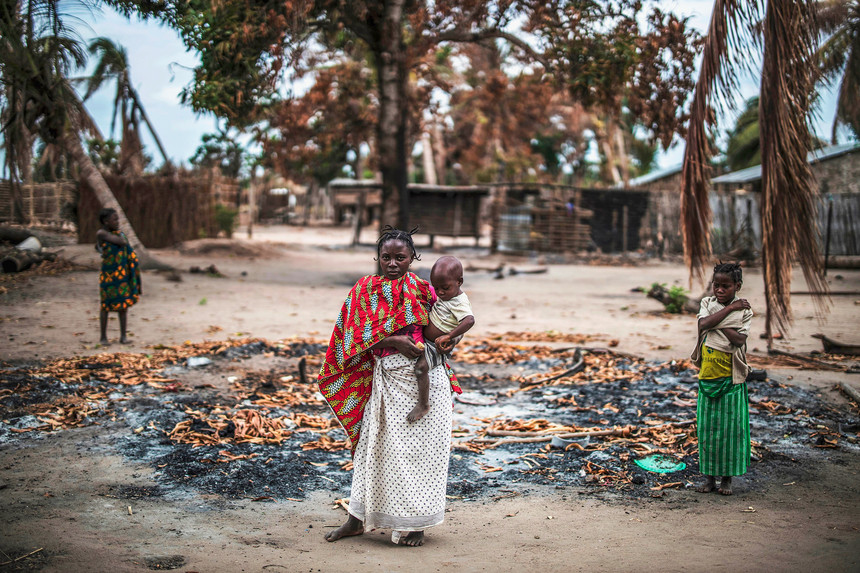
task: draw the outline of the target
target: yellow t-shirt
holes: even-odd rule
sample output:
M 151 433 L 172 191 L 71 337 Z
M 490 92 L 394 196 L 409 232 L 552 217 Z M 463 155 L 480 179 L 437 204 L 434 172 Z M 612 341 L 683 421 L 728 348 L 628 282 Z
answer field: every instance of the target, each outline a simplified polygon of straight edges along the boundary
M 701 354 L 702 358 L 699 375 L 699 379 L 707 380 L 728 377 L 732 377 L 732 355 L 728 353 L 708 347 L 707 344 L 707 337 L 702 344 L 702 350 Z

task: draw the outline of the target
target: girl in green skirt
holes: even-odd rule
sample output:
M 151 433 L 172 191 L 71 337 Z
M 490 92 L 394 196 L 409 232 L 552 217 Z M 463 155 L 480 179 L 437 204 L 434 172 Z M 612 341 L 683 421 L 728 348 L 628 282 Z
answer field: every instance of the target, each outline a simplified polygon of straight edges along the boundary
M 715 490 L 724 495 L 732 495 L 732 476 L 742 475 L 747 471 L 751 450 L 750 441 L 748 395 L 746 379 L 749 369 L 745 358 L 747 336 L 749 332 L 753 313 L 747 300 L 736 297 L 742 285 L 742 269 L 737 263 L 722 263 L 715 266 L 713 280 L 713 296 L 702 299 L 698 319 L 698 340 L 691 358 L 700 369 L 697 411 L 697 429 L 699 444 L 700 470 L 706 480 L 697 490 L 704 493 Z M 716 487 L 716 476 L 721 476 L 720 486 Z

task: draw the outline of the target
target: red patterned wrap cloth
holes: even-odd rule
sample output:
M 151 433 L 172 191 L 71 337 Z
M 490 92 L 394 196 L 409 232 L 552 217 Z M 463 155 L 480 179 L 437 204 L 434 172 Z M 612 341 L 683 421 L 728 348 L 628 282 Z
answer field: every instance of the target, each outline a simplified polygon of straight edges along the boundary
M 348 295 L 337 318 L 318 380 L 319 389 L 349 437 L 353 453 L 358 443 L 365 406 L 371 394 L 374 360 L 370 347 L 400 330 L 413 325 L 422 326 L 428 324 L 428 307 L 434 297 L 430 284 L 411 272 L 407 272 L 402 278 L 392 280 L 376 275 L 366 276 L 358 281 Z M 446 362 L 453 392 L 463 392 Z

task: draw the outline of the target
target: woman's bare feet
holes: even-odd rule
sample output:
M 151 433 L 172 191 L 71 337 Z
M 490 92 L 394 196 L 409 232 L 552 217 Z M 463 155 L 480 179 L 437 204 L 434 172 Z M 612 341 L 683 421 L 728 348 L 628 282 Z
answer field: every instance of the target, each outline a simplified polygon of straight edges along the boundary
M 406 535 L 401 537 L 399 541 L 399 545 L 404 545 L 412 547 L 422 546 L 424 542 L 424 531 L 414 531 L 409 533 Z
M 719 487 L 718 492 L 722 495 L 728 496 L 733 494 L 732 489 L 732 480 L 731 476 L 723 476 Z
M 350 515 L 346 523 L 325 535 L 325 539 L 330 542 L 336 541 L 344 537 L 355 536 L 363 534 L 364 532 L 363 522 L 351 515 Z
M 429 404 L 424 405 L 422 404 L 417 404 L 407 416 L 407 421 L 413 422 L 420 420 L 424 415 L 426 415 L 430 408 Z
M 696 491 L 700 493 L 710 493 L 716 489 L 715 476 L 706 476 L 706 480 L 703 484 L 696 488 Z

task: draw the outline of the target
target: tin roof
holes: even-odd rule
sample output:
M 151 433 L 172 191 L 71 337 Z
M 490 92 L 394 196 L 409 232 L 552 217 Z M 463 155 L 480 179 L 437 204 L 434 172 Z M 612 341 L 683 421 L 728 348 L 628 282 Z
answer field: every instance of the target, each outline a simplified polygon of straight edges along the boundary
M 634 187 L 643 185 L 657 181 L 674 175 L 678 173 L 682 170 L 683 164 L 678 164 L 670 167 L 653 171 L 639 177 L 629 180 L 628 185 L 630 187 Z
M 807 161 L 811 164 L 829 160 L 850 153 L 860 151 L 860 144 L 854 143 L 847 143 L 818 149 L 810 152 L 807 157 Z M 729 173 L 712 179 L 710 183 L 717 184 L 737 184 L 750 183 L 761 179 L 761 165 L 755 166 Z

